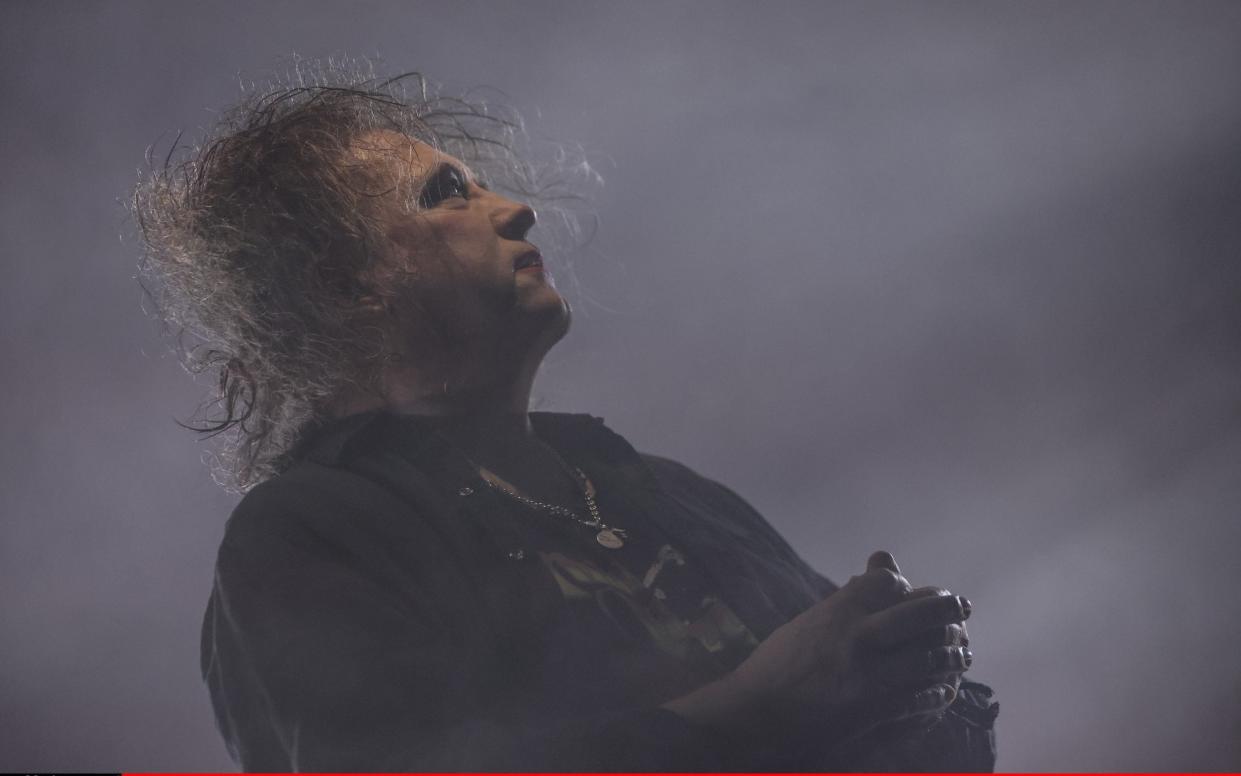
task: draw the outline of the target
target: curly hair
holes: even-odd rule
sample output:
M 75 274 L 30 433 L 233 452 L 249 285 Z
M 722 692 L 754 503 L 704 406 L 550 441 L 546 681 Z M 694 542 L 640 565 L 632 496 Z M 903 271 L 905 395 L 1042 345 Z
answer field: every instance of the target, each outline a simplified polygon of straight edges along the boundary
M 581 156 L 571 165 L 561 146 L 556 157 L 540 165 L 522 159 L 530 143 L 517 114 L 465 96 L 447 97 L 416 72 L 381 80 L 369 64 L 350 61 L 296 65 L 292 76 L 255 90 L 222 116 L 201 142 L 185 147 L 178 138 L 160 163 L 148 162 L 129 204 L 145 248 L 139 267 L 139 279 L 159 315 L 176 334 L 176 350 L 188 372 L 216 376 L 215 415 L 184 426 L 208 438 L 223 434 L 224 446 L 213 467 L 217 483 L 241 493 L 287 467 L 296 446 L 329 417 L 328 408 L 346 389 L 376 390 L 391 337 L 380 312 L 359 300 L 389 298 L 395 292 L 371 273 L 384 242 L 373 201 L 393 190 L 352 152 L 359 137 L 375 130 L 394 130 L 463 159 L 498 188 L 557 211 L 561 231 L 577 236 L 576 220 L 558 202 L 577 198 L 567 186 L 577 177 L 598 178 Z

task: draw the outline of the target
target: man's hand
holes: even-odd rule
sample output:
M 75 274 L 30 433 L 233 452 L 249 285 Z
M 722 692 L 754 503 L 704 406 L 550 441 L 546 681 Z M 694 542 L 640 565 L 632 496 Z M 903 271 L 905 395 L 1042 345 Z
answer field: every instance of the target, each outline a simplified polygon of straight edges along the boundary
M 931 685 L 920 690 L 938 689 L 951 696 L 948 703 L 921 713 L 913 713 L 881 724 L 872 738 L 890 741 L 923 732 L 938 721 L 955 698 L 964 672 L 973 662 L 973 652 L 968 649 L 969 639 L 964 621 L 951 623 L 939 628 L 933 628 L 909 640 L 905 646 L 920 645 L 932 651 L 947 665 L 944 669 L 930 677 Z M 905 600 L 929 597 L 951 597 L 951 593 L 942 587 L 928 586 L 913 589 L 906 595 Z M 892 556 L 885 552 L 876 552 L 868 562 L 868 568 L 879 566 L 899 574 L 900 570 Z M 968 600 L 963 599 L 962 613 L 966 619 L 973 608 Z
M 749 706 L 764 720 L 791 732 L 812 732 L 819 737 L 850 738 L 891 722 L 928 719 L 942 713 L 954 699 L 961 674 L 973 658 L 961 641 L 966 637 L 962 623 L 969 615 L 969 602 L 936 587 L 912 590 L 890 554 L 880 551 L 869 558 L 866 572 L 851 579 L 846 585 L 771 634 L 730 677 Z

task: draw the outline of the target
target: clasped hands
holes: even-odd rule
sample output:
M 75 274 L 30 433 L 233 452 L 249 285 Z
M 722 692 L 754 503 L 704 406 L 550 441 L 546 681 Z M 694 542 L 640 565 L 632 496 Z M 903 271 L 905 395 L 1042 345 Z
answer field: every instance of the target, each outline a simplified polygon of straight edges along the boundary
M 939 587 L 911 587 L 889 552 L 872 553 L 866 571 L 771 634 L 730 676 L 749 700 L 749 707 L 761 710 L 762 724 L 778 729 L 785 735 L 842 743 L 886 726 L 924 726 L 935 721 L 955 700 L 962 676 L 973 660 L 964 623 L 973 608 L 968 600 Z

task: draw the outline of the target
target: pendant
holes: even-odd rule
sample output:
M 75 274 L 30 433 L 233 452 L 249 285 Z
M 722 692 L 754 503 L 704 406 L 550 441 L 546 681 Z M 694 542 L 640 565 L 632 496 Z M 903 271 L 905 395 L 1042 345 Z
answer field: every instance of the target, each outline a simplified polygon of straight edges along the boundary
M 604 528 L 597 533 L 596 539 L 599 544 L 610 549 L 620 549 L 624 544 L 620 529 Z

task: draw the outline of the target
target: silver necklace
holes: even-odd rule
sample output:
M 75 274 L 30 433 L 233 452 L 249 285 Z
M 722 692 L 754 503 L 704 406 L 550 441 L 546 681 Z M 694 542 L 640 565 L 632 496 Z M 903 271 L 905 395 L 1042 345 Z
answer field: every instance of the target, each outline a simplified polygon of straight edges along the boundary
M 588 521 L 574 511 L 562 506 L 539 501 L 526 496 L 496 481 L 499 477 L 477 463 L 471 462 L 479 471 L 488 486 L 532 508 L 571 519 L 580 524 L 596 529 L 596 540 L 600 545 L 609 549 L 618 549 L 623 547 L 627 529 L 607 525 L 602 520 L 594 497 L 595 491 L 593 484 L 579 467 L 570 467 L 552 450 L 553 455 L 561 466 L 572 474 L 581 490 L 591 517 Z

